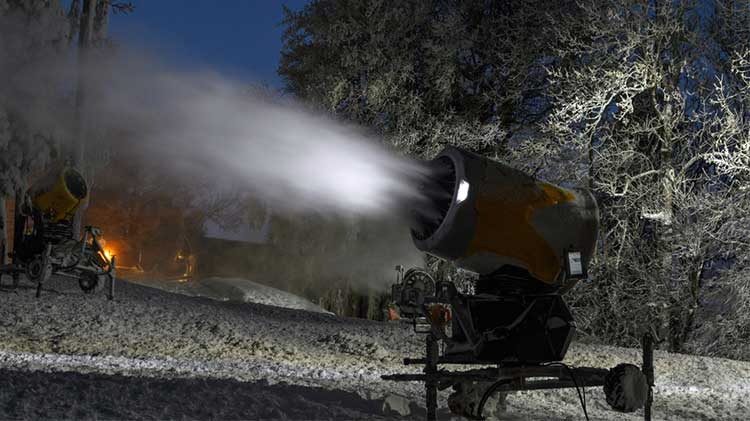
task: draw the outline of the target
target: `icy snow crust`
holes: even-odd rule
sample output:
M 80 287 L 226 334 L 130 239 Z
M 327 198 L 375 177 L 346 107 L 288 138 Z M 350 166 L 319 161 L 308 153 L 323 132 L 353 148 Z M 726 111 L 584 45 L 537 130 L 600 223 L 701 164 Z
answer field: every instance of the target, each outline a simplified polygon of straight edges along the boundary
M 103 295 L 83 295 L 71 281 L 52 281 L 38 301 L 30 285 L 15 290 L 0 287 L 0 418 L 55 418 L 320 419 L 411 419 L 423 416 L 423 389 L 419 383 L 389 383 L 378 378 L 385 373 L 418 371 L 419 367 L 403 367 L 400 363 L 403 356 L 419 356 L 423 345 L 408 325 L 343 318 L 324 313 L 187 296 L 118 281 L 116 301 L 108 302 Z M 656 352 L 655 419 L 750 419 L 750 363 Z M 508 396 L 506 412 L 499 413 L 500 419 L 583 419 L 575 390 L 521 392 Z M 640 350 L 574 344 L 566 361 L 570 365 L 611 367 L 620 362 L 640 363 Z M 590 419 L 642 419 L 642 413 L 624 415 L 609 411 L 600 388 L 587 390 Z M 404 416 L 383 409 L 383 401 L 408 413 Z M 447 391 L 441 392 L 440 403 L 445 406 Z M 446 408 L 441 408 L 441 419 L 448 419 Z

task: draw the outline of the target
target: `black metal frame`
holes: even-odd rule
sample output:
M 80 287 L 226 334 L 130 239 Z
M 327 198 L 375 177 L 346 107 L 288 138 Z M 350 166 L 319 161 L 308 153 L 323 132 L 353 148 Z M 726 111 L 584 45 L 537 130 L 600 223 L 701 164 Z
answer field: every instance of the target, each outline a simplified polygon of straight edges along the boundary
M 454 358 L 439 355 L 439 339 L 431 332 L 426 335 L 425 348 L 425 358 L 404 358 L 403 365 L 424 365 L 423 373 L 409 373 L 385 375 L 380 378 L 384 380 L 402 382 L 425 382 L 425 401 L 428 421 L 437 420 L 437 392 L 449 387 L 455 382 L 461 380 L 489 382 L 497 383 L 507 380 L 494 388 L 493 392 L 503 392 L 603 386 L 609 369 L 589 367 L 568 368 L 559 363 L 553 363 L 540 365 L 502 366 L 462 371 L 450 371 L 438 368 L 440 364 L 467 364 L 467 361 L 459 361 Z M 644 420 L 651 421 L 652 391 L 654 384 L 653 347 L 653 338 L 650 333 L 646 333 L 642 340 L 643 361 L 641 369 L 645 376 L 649 385 L 648 396 L 644 409 Z M 478 413 L 475 418 L 482 419 L 482 414 Z
M 41 267 L 39 276 L 35 277 L 36 283 L 36 297 L 40 298 L 43 285 L 53 274 L 59 276 L 80 280 L 82 276 L 87 275 L 98 276 L 107 275 L 109 279 L 107 298 L 110 300 L 114 299 L 116 271 L 116 259 L 114 255 L 108 260 L 103 254 L 103 249 L 98 240 L 100 233 L 98 228 L 91 226 L 85 226 L 83 237 L 78 242 L 81 259 L 68 266 L 61 264 L 52 257 L 53 243 L 45 239 L 41 239 L 43 247 L 40 253 L 36 254 L 35 260 L 40 261 Z M 13 286 L 17 287 L 22 273 L 26 273 L 28 268 L 32 261 L 24 261 L 20 258 L 17 248 L 23 243 L 26 238 L 25 230 L 28 219 L 34 217 L 34 224 L 44 223 L 39 215 L 31 215 L 24 213 L 17 203 L 14 218 L 15 218 L 13 250 L 11 254 L 12 263 L 8 265 L 0 265 L 0 273 L 12 275 Z M 105 265 L 96 262 L 97 256 Z M 91 245 L 87 244 L 90 237 Z

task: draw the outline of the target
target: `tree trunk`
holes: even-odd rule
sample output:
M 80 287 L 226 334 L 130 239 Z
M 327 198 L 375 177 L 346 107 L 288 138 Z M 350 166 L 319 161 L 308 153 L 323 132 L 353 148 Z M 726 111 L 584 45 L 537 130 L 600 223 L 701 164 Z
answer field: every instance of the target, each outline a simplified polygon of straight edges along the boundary
M 92 39 L 96 42 L 106 40 L 109 21 L 108 17 L 111 4 L 111 0 L 99 0 L 96 7 L 95 17 L 93 27 L 93 34 Z
M 75 35 L 78 31 L 80 26 L 80 0 L 73 0 L 70 6 L 67 17 L 69 22 L 70 28 L 67 37 L 67 45 L 70 47 L 73 43 Z
M 73 146 L 70 160 L 73 167 L 78 171 L 85 176 L 84 161 L 87 130 L 87 123 L 85 106 L 86 82 L 86 71 L 88 63 L 88 58 L 96 14 L 96 8 L 97 0 L 83 0 L 83 5 L 79 28 L 78 71 L 77 91 L 76 96 L 76 120 L 77 126 L 74 132 L 76 137 L 73 141 Z M 80 238 L 82 220 L 85 203 L 76 213 L 74 218 L 72 231 L 74 239 Z

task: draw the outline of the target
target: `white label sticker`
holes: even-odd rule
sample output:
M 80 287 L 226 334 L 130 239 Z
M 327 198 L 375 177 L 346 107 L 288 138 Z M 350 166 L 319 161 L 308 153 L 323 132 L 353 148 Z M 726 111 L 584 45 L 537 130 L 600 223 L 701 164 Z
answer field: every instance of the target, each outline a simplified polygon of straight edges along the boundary
M 583 275 L 582 257 L 580 252 L 569 252 L 568 257 L 570 273 L 571 276 L 578 276 Z

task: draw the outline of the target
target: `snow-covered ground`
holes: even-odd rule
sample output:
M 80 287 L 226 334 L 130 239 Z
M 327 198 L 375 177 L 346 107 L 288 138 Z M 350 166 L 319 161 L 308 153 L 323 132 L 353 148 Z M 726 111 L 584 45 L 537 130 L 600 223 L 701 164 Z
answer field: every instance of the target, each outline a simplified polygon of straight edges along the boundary
M 181 294 L 211 298 L 224 301 L 230 301 L 249 302 L 287 308 L 319 312 L 328 312 L 316 304 L 302 297 L 278 289 L 245 279 L 212 277 L 208 278 L 187 281 L 183 280 L 140 280 L 141 284 Z
M 183 295 L 118 281 L 116 299 L 108 302 L 103 295 L 83 295 L 72 281 L 52 281 L 38 301 L 31 286 L 23 285 L 18 289 L 0 288 L 0 418 L 38 418 L 257 419 L 412 419 L 422 416 L 423 389 L 420 384 L 383 382 L 381 374 L 420 370 L 416 367 L 404 368 L 400 363 L 403 356 L 419 356 L 423 344 L 407 325 L 336 317 L 325 313 Z M 750 363 L 656 352 L 656 382 L 654 411 L 656 419 L 750 419 Z M 502 419 L 584 419 L 575 390 L 521 392 L 509 396 Z M 639 363 L 639 350 L 573 344 L 566 360 L 570 365 L 611 367 L 620 362 Z M 610 412 L 599 389 L 587 389 L 590 419 L 642 419 L 642 413 L 626 415 Z M 403 417 L 382 407 L 387 405 L 411 411 Z M 441 405 L 445 405 L 448 390 L 440 395 Z M 440 419 L 449 418 L 443 407 Z

